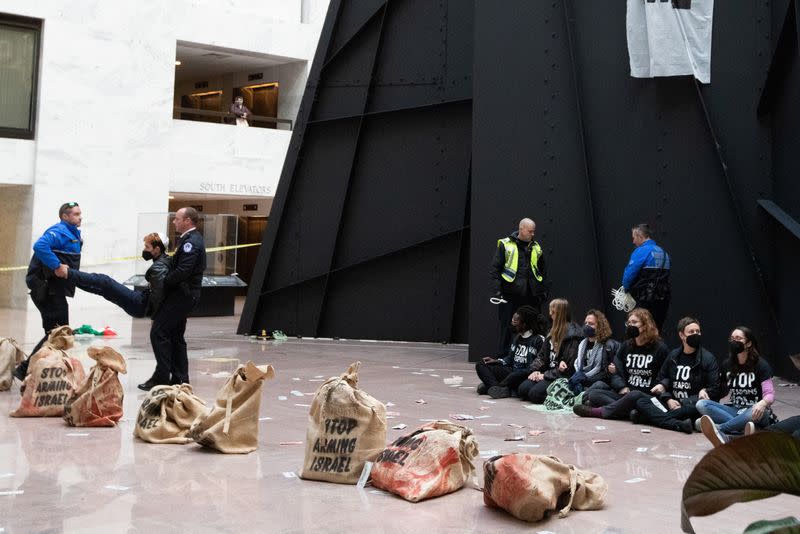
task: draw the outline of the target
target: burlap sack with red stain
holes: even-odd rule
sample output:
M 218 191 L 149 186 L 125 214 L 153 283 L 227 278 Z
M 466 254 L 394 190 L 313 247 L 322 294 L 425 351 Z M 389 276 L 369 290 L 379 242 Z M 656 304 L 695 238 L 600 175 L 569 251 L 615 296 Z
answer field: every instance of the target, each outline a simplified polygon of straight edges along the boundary
M 240 365 L 217 394 L 216 402 L 208 412 L 198 417 L 191 426 L 189 437 L 201 445 L 212 448 L 224 453 L 248 453 L 257 450 L 261 393 L 264 380 L 273 378 L 275 373 L 271 365 L 257 366 L 249 360 L 245 365 Z
M 340 377 L 332 377 L 322 384 L 315 394 L 309 413 L 309 422 L 304 463 L 300 473 L 300 478 L 348 484 L 357 484 L 365 462 L 373 459 L 386 447 L 386 409 L 384 405 L 358 387 L 358 370 L 361 362 L 355 362 Z
M 118 373 L 126 374 L 126 365 L 123 356 L 111 347 L 89 347 L 87 352 L 89 357 L 97 362 L 85 380 L 65 404 L 64 420 L 69 426 L 88 427 L 94 427 L 115 426 L 123 414 L 123 404 L 124 390 L 119 380 Z
M 26 355 L 21 349 L 15 340 L 11 338 L 4 338 L 0 337 L 0 391 L 4 391 L 9 390 L 13 382 L 13 372 L 17 365 L 25 359 Z
M 152 388 L 143 401 L 138 411 L 136 425 L 134 429 L 134 436 L 151 443 L 176 444 L 185 444 L 192 441 L 188 434 L 192 424 L 197 418 L 205 413 L 206 406 L 205 402 L 194 394 L 192 388 L 188 383 L 179 385 L 163 385 Z
M 73 347 L 74 339 L 68 326 L 63 326 L 51 331 L 45 344 L 30 359 L 27 375 L 21 387 L 22 396 L 19 407 L 8 415 L 15 417 L 63 417 L 65 403 L 85 379 L 85 372 L 80 361 L 69 356 L 66 351 Z
M 494 457 L 484 463 L 484 501 L 487 506 L 502 508 L 518 518 L 527 521 L 538 521 L 557 510 L 560 517 L 565 517 L 571 509 L 582 510 L 594 510 L 602 508 L 608 489 L 607 484 L 600 475 L 579 469 L 572 465 L 566 464 L 554 456 L 549 456 L 518 453 Z
M 416 502 L 456 491 L 463 487 L 475 469 L 472 461 L 478 454 L 478 445 L 469 428 L 444 420 L 425 425 L 411 434 L 399 438 L 379 454 L 372 468 L 371 474 L 373 486 L 392 492 L 411 502 Z

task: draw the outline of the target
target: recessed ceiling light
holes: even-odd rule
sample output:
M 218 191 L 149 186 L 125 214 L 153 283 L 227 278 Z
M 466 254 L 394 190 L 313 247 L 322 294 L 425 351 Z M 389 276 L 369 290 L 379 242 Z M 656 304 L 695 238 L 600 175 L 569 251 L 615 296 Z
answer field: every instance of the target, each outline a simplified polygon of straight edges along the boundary
M 175 65 L 177 66 L 179 66 L 183 63 L 179 60 L 175 60 Z

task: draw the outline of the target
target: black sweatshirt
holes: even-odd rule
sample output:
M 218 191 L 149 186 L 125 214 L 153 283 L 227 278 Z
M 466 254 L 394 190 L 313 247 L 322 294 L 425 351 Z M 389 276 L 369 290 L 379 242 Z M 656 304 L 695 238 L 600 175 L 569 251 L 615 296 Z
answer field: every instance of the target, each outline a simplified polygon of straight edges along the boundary
M 572 376 L 575 371 L 574 364 L 577 357 L 579 345 L 583 338 L 582 329 L 575 323 L 568 323 L 566 335 L 559 348 L 558 355 L 553 352 L 550 336 L 548 335 L 531 367 L 532 371 L 538 371 L 542 372 L 545 378 L 551 381 L 561 377 L 568 378 Z M 568 366 L 567 370 L 561 374 L 558 368 L 560 361 L 564 361 Z
M 701 389 L 705 389 L 711 400 L 719 401 L 722 392 L 719 369 L 716 357 L 704 348 L 700 347 L 692 354 L 684 354 L 682 348 L 674 349 L 668 356 L 659 374 L 658 382 L 666 388 L 666 393 L 660 396 L 664 399 L 674 398 L 684 404 L 694 404 L 699 400 L 698 395 Z
M 535 335 L 529 330 L 527 338 L 522 334 L 515 335 L 512 341 L 508 352 L 506 356 L 500 360 L 501 364 L 515 370 L 524 369 L 529 369 L 534 358 L 544 343 L 544 337 L 540 335 Z
M 608 383 L 616 392 L 626 387 L 632 390 L 638 390 L 649 394 L 652 387 L 656 385 L 656 380 L 669 351 L 661 339 L 642 346 L 636 345 L 635 340 L 626 340 L 621 346 L 614 360 L 617 373 L 610 375 Z

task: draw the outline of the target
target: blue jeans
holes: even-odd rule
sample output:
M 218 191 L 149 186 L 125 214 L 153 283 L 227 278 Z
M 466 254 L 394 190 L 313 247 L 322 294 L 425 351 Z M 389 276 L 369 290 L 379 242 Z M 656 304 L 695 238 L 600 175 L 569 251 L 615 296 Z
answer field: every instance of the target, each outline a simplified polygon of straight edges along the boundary
M 743 432 L 746 423 L 752 420 L 752 406 L 748 407 L 737 407 L 720 403 L 715 401 L 705 399 L 697 401 L 696 408 L 701 415 L 708 415 L 718 427 L 719 431 L 725 434 L 737 434 Z M 765 427 L 769 422 L 770 414 L 770 410 L 766 410 L 760 421 L 753 421 L 759 427 Z
M 77 287 L 87 292 L 99 295 L 122 308 L 125 312 L 133 317 L 144 318 L 149 296 L 148 292 L 135 291 L 117 282 L 105 274 L 88 273 L 77 270 L 69 269 L 69 278 L 75 280 Z

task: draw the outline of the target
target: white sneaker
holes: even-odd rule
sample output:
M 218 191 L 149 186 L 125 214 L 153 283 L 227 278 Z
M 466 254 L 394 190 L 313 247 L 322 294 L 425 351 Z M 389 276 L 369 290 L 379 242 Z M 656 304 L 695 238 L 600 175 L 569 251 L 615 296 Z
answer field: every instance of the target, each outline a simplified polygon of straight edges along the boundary
M 726 444 L 728 441 L 728 437 L 720 431 L 717 426 L 709 416 L 705 415 L 700 418 L 700 423 L 701 431 L 714 447 L 717 447 Z
M 748 422 L 747 422 L 744 428 L 744 436 L 748 436 L 753 434 L 756 432 L 756 428 L 754 422 L 750 421 Z
M 701 419 L 699 418 L 694 421 L 694 425 L 695 431 L 700 432 L 702 431 L 701 426 Z

